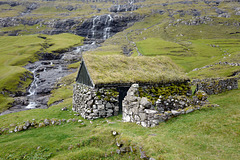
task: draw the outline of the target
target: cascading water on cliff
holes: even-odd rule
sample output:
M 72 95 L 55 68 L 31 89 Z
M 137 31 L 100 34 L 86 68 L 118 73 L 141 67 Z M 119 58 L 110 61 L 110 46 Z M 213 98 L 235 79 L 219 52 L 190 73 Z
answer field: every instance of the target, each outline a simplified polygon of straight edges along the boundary
M 95 36 L 96 27 L 97 23 L 100 19 L 99 20 L 99 16 L 95 16 L 97 17 L 93 18 L 92 26 L 91 31 L 93 39 Z
M 113 18 L 109 13 L 108 15 L 96 16 L 92 18 L 92 25 L 90 31 L 88 33 L 87 37 L 97 39 L 101 39 L 105 40 L 109 38 L 111 35 L 112 28 Z
M 105 24 L 106 27 L 104 29 L 103 39 L 105 40 L 109 38 L 111 36 L 110 32 L 111 34 L 111 27 L 110 27 L 113 20 L 112 16 L 109 14 L 106 19 Z
M 32 71 L 34 79 L 30 86 L 29 90 L 28 88 L 29 95 L 27 95 L 27 98 L 30 99 L 30 101 L 28 105 L 29 106 L 26 106 L 27 109 L 31 109 L 36 108 L 37 105 L 36 102 L 32 101 L 32 99 L 34 99 L 33 97 L 35 96 L 36 90 L 38 86 L 37 84 L 39 80 L 39 78 L 36 73 L 36 72 L 39 68 L 40 66 L 38 67 Z

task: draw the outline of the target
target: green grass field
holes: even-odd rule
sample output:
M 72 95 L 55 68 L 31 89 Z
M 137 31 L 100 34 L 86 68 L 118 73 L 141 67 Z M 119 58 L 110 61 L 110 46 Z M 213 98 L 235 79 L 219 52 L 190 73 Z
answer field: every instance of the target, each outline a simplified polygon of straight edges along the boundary
M 121 122 L 121 115 L 116 117 L 108 118 L 107 120 L 115 123 L 108 124 L 105 119 L 94 120 L 92 124 L 87 120 L 83 120 L 87 126 L 81 127 L 80 123 L 70 123 L 59 126 L 51 126 L 43 128 L 33 129 L 27 131 L 0 136 L 0 143 L 2 147 L 0 153 L 2 159 L 26 158 L 27 159 L 49 159 L 109 159 L 113 158 L 120 159 L 130 157 L 130 159 L 139 159 L 139 154 L 135 155 L 127 155 L 119 156 L 115 154 L 111 156 L 111 152 L 115 152 L 117 148 L 114 139 L 111 135 L 112 130 L 122 133 L 120 138 L 133 145 L 142 146 L 147 155 L 159 159 L 239 159 L 240 153 L 238 153 L 240 133 L 238 129 L 240 125 L 239 90 L 234 90 L 218 95 L 210 96 L 209 100 L 213 103 L 219 104 L 221 107 L 200 110 L 187 115 L 183 115 L 172 119 L 153 128 L 144 128 L 133 123 L 125 123 Z M 11 124 L 33 119 L 40 120 L 46 118 L 53 118 L 66 119 L 76 117 L 71 110 L 71 98 L 68 98 L 62 103 L 45 110 L 39 109 L 5 115 L 0 117 L 1 125 L 6 127 Z M 60 111 L 63 106 L 68 106 L 69 111 Z M 74 146 L 72 150 L 68 150 L 70 145 Z M 80 148 L 76 145 L 80 143 Z M 109 156 L 105 158 L 105 153 Z

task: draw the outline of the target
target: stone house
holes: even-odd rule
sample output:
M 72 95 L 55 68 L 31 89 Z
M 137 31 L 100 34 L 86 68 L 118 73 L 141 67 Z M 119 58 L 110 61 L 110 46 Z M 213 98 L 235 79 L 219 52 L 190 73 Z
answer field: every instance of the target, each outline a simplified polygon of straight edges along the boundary
M 73 94 L 73 110 L 79 113 L 84 119 L 94 119 L 115 116 L 122 112 L 122 103 L 131 85 L 137 83 L 139 86 L 139 97 L 146 97 L 151 103 L 151 107 L 154 107 L 160 95 L 167 97 L 171 95 L 190 95 L 189 78 L 179 69 L 177 65 L 172 62 L 170 58 L 162 56 L 150 57 L 128 57 L 121 55 L 114 55 L 104 56 L 89 54 L 84 54 L 78 73 L 74 87 Z

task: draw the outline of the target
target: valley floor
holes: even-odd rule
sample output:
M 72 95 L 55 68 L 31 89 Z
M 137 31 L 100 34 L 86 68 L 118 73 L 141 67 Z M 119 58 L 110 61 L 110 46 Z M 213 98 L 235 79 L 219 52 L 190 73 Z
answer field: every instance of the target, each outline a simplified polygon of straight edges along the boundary
M 210 96 L 209 101 L 221 105 L 216 108 L 209 108 L 194 112 L 190 114 L 177 117 L 172 119 L 153 128 L 144 128 L 138 125 L 131 123 L 125 123 L 121 122 L 121 116 L 104 119 L 100 119 L 92 121 L 85 120 L 79 117 L 74 116 L 75 113 L 71 111 L 71 98 L 67 99 L 61 104 L 45 109 L 38 109 L 5 115 L 0 117 L 1 126 L 6 126 L 33 119 L 37 121 L 47 118 L 51 118 L 66 119 L 75 118 L 83 120 L 85 125 L 75 122 L 63 124 L 59 126 L 50 126 L 43 128 L 32 129 L 25 131 L 0 136 L 0 142 L 1 146 L 0 153 L 0 159 L 93 159 L 140 159 L 140 155 L 138 152 L 129 154 L 118 155 L 116 152 L 117 148 L 115 139 L 110 132 L 115 131 L 119 133 L 118 140 L 123 141 L 126 145 L 141 146 L 148 156 L 158 159 L 239 159 L 240 155 L 239 151 L 240 137 L 239 126 L 240 128 L 240 108 L 239 103 L 240 89 L 230 91 L 217 95 Z M 60 110 L 67 105 L 68 111 L 62 111 Z

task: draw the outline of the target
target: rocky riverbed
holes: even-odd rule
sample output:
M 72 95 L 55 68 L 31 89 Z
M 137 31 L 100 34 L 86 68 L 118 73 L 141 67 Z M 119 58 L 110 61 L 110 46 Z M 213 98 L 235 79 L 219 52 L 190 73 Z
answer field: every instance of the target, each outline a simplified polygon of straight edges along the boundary
M 50 107 L 47 105 L 50 95 L 51 97 L 51 91 L 57 87 L 56 84 L 61 78 L 66 76 L 77 71 L 77 69 L 70 69 L 66 66 L 74 62 L 80 61 L 82 52 L 97 48 L 99 45 L 93 43 L 91 44 L 85 44 L 85 45 L 74 48 L 72 51 L 64 53 L 60 56 L 54 58 L 50 56 L 45 57 L 44 60 L 42 60 L 26 65 L 25 68 L 32 72 L 34 78 L 32 83 L 29 87 L 27 91 L 26 96 L 16 96 L 15 98 L 15 102 L 13 103 L 13 107 L 5 111 L 0 114 L 1 115 L 17 112 L 32 109 L 40 108 L 44 109 Z

